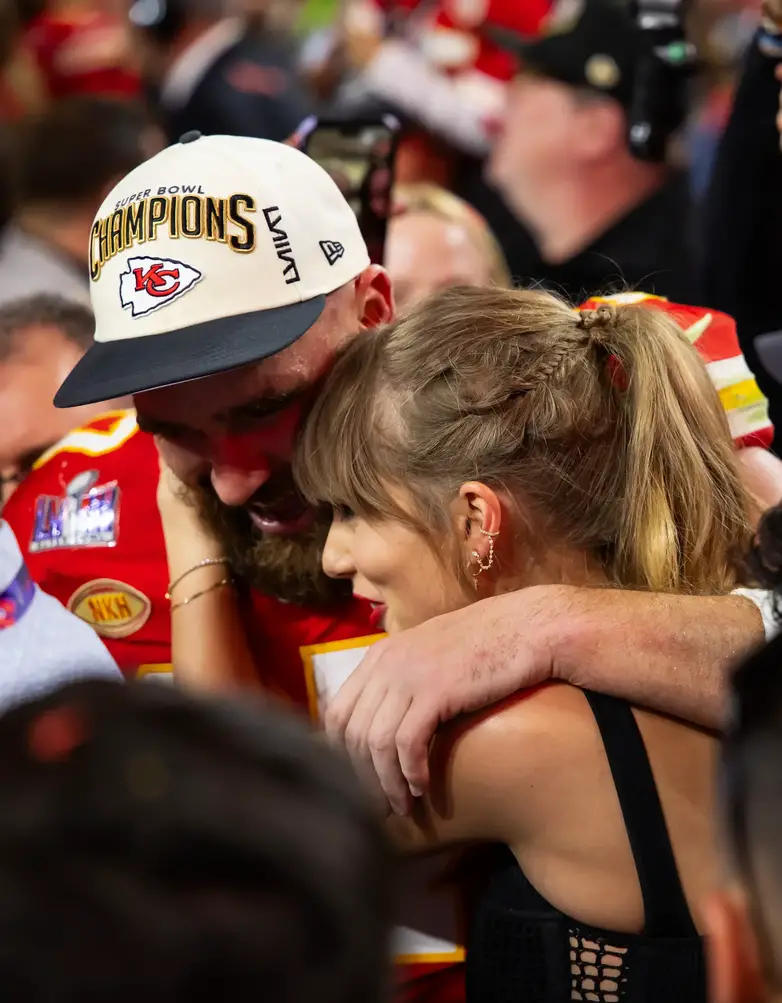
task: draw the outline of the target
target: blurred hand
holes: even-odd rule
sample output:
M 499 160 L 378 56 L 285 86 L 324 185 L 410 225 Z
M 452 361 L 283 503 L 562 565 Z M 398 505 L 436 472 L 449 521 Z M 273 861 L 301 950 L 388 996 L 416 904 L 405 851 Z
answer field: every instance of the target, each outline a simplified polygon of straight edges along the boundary
M 411 796 L 422 796 L 429 783 L 428 746 L 439 724 L 462 714 L 489 706 L 520 690 L 549 680 L 555 671 L 550 639 L 563 610 L 554 588 L 534 588 L 486 600 L 437 618 L 373 645 L 355 672 L 345 682 L 326 713 L 326 729 L 332 738 L 343 741 L 360 769 L 373 768 L 394 811 L 402 815 L 411 809 Z

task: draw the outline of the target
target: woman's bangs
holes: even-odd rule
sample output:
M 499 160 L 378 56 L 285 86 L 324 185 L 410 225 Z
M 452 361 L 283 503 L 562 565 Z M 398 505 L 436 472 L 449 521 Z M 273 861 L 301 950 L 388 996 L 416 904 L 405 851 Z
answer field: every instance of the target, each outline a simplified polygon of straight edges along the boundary
M 308 418 L 297 451 L 295 474 L 299 489 L 310 504 L 346 508 L 365 518 L 376 518 L 396 514 L 397 507 L 390 496 L 387 486 L 394 477 L 388 463 L 390 447 L 376 420 L 376 407 L 371 386 L 349 386 L 335 382 L 326 386 Z

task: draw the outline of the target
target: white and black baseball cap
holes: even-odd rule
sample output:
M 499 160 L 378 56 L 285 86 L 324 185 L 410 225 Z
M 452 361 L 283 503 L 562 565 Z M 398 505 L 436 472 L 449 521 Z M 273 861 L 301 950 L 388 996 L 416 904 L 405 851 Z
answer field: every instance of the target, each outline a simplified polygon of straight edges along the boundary
M 95 343 L 63 383 L 54 401 L 58 407 L 70 407 L 110 399 L 235 369 L 278 353 L 301 337 L 321 315 L 327 295 L 358 276 L 371 262 L 354 213 L 330 176 L 315 162 L 295 148 L 265 140 L 191 133 L 127 175 L 105 200 L 93 225 L 90 249 L 91 298 L 96 322 Z

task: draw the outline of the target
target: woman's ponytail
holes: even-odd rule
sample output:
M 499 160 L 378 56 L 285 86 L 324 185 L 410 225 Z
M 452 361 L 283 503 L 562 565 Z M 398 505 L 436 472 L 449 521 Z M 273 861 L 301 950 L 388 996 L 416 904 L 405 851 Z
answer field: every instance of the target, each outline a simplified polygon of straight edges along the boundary
M 705 592 L 734 587 L 741 556 L 749 547 L 752 538 L 748 500 L 737 471 L 725 413 L 699 355 L 675 322 L 660 312 L 637 306 L 614 307 L 606 304 L 582 314 L 582 322 L 602 359 L 624 431 L 626 447 L 626 477 L 616 557 L 619 576 L 642 581 L 653 591 Z M 725 545 L 726 538 L 735 544 L 735 561 L 731 560 Z M 714 534 L 715 524 L 721 524 L 722 534 Z

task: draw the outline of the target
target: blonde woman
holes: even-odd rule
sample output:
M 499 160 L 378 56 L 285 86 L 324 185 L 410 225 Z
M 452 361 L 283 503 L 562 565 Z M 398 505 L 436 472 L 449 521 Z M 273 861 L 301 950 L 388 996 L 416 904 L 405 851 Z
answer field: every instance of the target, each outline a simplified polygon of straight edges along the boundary
M 456 289 L 427 302 L 404 322 L 355 340 L 342 355 L 305 424 L 297 473 L 306 496 L 333 506 L 335 515 L 323 558 L 328 574 L 351 578 L 354 591 L 375 602 L 385 628 L 392 633 L 492 595 L 533 585 L 559 583 L 689 594 L 726 594 L 742 582 L 739 556 L 751 537 L 747 499 L 737 473 L 725 417 L 701 361 L 678 327 L 661 313 L 606 304 L 579 313 L 541 293 Z M 716 742 L 702 731 L 604 697 L 556 684 L 441 730 L 433 751 L 431 792 L 411 818 L 392 822 L 403 844 L 415 848 L 473 840 L 502 842 L 511 850 L 478 910 L 468 953 L 468 986 L 480 1000 L 702 1000 L 699 903 L 715 877 L 711 785 Z
M 357 337 L 342 354 L 305 422 L 296 473 L 308 498 L 333 506 L 334 520 L 323 558 L 328 574 L 351 579 L 354 591 L 377 604 L 378 625 L 393 633 L 497 594 L 547 582 L 713 596 L 729 592 L 742 582 L 738 556 L 751 538 L 747 499 L 737 474 L 726 419 L 698 354 L 667 316 L 632 305 L 574 312 L 549 294 L 458 288 L 429 300 L 396 325 Z M 474 999 L 496 1001 L 666 999 L 694 1002 L 704 998 L 698 903 L 715 878 L 711 785 L 716 742 L 700 729 L 565 685 L 551 685 L 440 730 L 433 748 L 431 794 L 419 800 L 413 816 L 389 821 L 402 845 L 414 850 L 474 841 L 502 843 L 509 849 L 476 911 L 468 944 L 468 987 Z M 223 590 L 220 606 L 200 606 L 199 618 L 212 615 L 210 655 L 229 663 L 243 656 L 230 590 Z
M 396 185 L 394 192 L 394 215 L 388 226 L 385 264 L 392 279 L 396 305 L 400 314 L 406 312 L 428 295 L 454 285 L 510 287 L 511 277 L 502 249 L 484 218 L 467 203 L 452 193 L 434 184 L 422 182 Z

